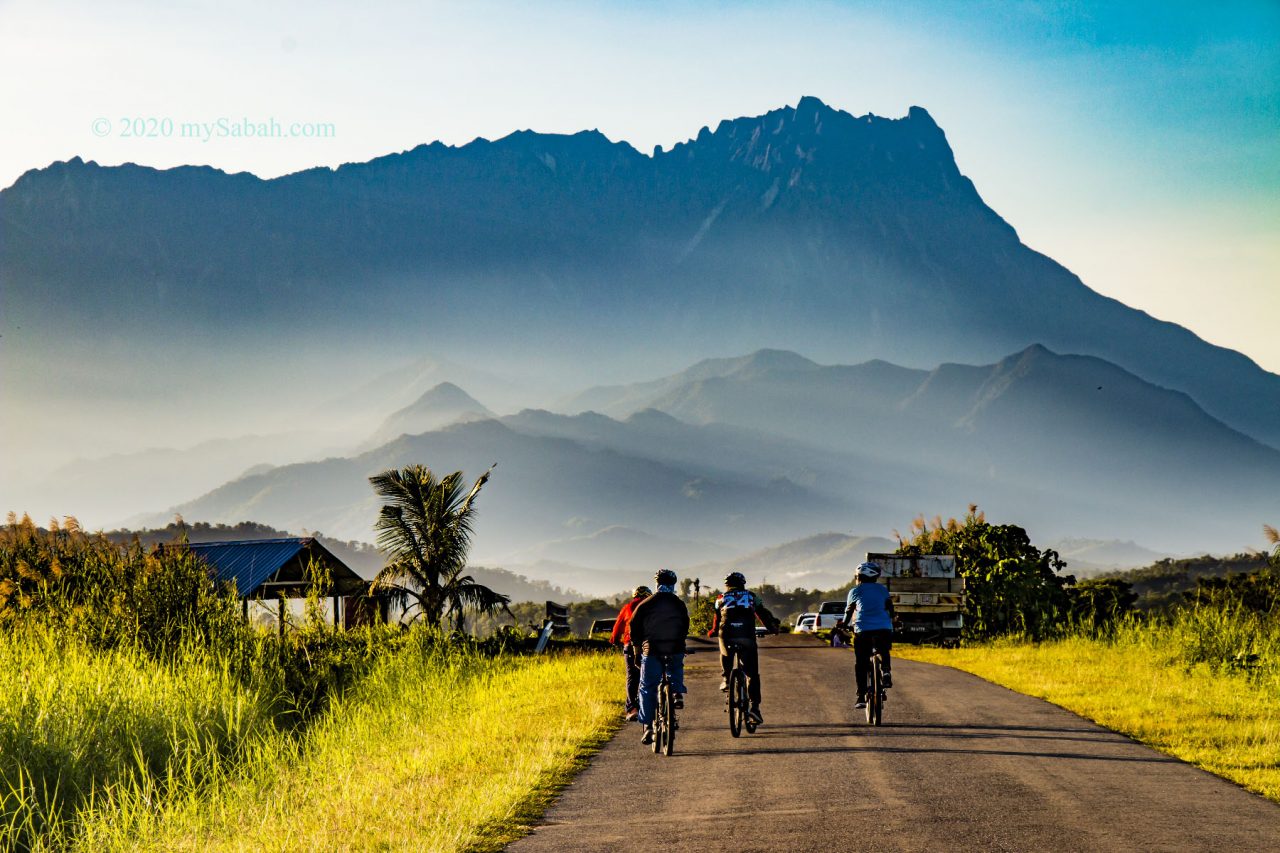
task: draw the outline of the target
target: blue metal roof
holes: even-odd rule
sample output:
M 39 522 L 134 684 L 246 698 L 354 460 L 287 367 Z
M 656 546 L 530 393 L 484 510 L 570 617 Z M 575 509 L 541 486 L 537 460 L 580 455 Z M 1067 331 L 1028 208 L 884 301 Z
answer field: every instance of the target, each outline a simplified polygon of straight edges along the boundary
M 303 550 L 313 543 L 312 538 L 284 538 L 280 539 L 192 543 L 186 547 L 206 561 L 214 569 L 217 582 L 236 582 L 238 595 L 242 597 L 248 596 Z

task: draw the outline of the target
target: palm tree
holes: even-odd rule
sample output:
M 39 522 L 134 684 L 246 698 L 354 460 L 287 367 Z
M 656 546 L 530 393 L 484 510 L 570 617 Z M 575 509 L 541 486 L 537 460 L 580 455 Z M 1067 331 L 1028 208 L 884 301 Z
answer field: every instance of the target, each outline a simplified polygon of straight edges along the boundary
M 368 478 L 376 493 L 385 500 L 375 526 L 377 544 L 387 557 L 387 563 L 372 583 L 373 590 L 388 593 L 392 601 L 412 614 L 410 622 L 423 618 L 431 627 L 439 627 L 446 614 L 453 615 L 456 627 L 461 630 L 467 609 L 483 613 L 507 608 L 510 598 L 494 591 L 463 574 L 471 539 L 476 496 L 488 480 L 492 466 L 466 492 L 461 470 L 437 480 L 431 470 L 419 464 L 390 470 Z

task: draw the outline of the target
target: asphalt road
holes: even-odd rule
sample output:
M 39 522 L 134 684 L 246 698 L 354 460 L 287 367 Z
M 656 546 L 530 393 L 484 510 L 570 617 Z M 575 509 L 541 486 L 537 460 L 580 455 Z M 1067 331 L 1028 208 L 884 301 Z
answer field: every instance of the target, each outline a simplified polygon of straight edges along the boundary
M 782 635 L 761 641 L 765 726 L 735 741 L 728 733 L 714 645 L 700 645 L 688 662 L 688 699 L 673 757 L 658 756 L 639 743 L 640 727 L 627 724 L 565 792 L 532 834 L 509 847 L 514 851 L 771 851 L 982 851 L 1280 850 L 1280 806 L 1056 707 L 949 668 L 898 660 L 882 727 L 874 730 L 852 706 L 852 653 L 819 645 L 809 638 Z

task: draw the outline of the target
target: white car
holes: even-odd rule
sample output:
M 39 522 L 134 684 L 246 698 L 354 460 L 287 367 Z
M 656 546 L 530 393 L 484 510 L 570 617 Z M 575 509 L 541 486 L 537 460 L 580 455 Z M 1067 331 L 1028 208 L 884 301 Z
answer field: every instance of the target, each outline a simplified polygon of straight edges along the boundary
M 815 624 L 818 614 L 810 612 L 808 613 L 802 613 L 796 620 L 793 631 L 796 633 L 813 633 L 815 629 Z

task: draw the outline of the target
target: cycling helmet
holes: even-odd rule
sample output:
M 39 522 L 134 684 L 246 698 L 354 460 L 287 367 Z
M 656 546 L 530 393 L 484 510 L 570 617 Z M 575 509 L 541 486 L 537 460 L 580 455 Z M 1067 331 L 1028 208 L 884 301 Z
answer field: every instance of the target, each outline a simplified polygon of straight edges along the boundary
M 738 571 L 733 571 L 725 577 L 724 581 L 726 588 L 744 588 L 746 583 L 744 575 Z
M 881 569 L 879 565 L 873 562 L 865 562 L 860 564 L 857 570 L 858 576 L 868 578 L 878 578 L 881 573 Z
M 652 590 L 646 585 L 638 585 L 633 592 L 633 597 L 648 596 L 652 594 Z
M 656 583 L 660 586 L 664 585 L 669 586 L 674 585 L 677 581 L 677 574 L 673 571 L 668 569 L 658 570 L 655 576 Z

